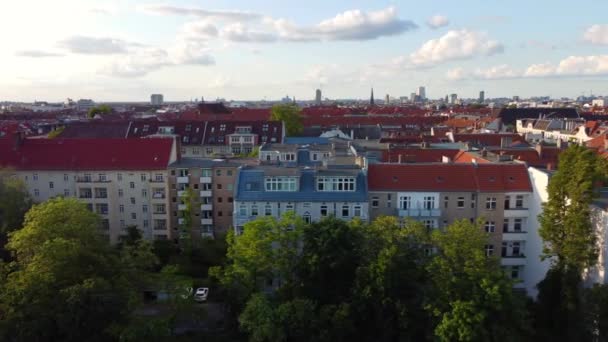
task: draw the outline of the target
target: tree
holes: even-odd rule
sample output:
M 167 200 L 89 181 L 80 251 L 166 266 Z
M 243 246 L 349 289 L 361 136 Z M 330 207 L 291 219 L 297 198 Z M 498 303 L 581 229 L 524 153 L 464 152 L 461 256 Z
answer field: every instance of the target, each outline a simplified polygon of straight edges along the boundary
M 271 112 L 270 121 L 282 121 L 285 123 L 286 133 L 287 136 L 296 136 L 302 132 L 303 126 L 301 114 L 301 110 L 294 104 L 280 104 L 272 107 Z
M 99 234 L 100 218 L 75 199 L 56 198 L 33 207 L 26 215 L 23 228 L 10 234 L 7 246 L 15 258 L 6 271 L 4 285 L 0 290 L 0 315 L 3 329 L 0 333 L 0 339 L 20 341 L 106 341 L 126 318 L 135 294 L 125 276 L 118 256 Z
M 552 258 L 556 266 L 562 268 L 573 268 L 579 271 L 594 265 L 597 260 L 598 252 L 595 233 L 591 221 L 590 204 L 597 195 L 594 189 L 598 181 L 604 177 L 606 163 L 593 151 L 576 144 L 570 147 L 560 154 L 558 170 L 552 175 L 547 189 L 549 197 L 547 203 L 543 205 L 543 213 L 539 216 L 540 226 L 539 233 L 544 242 L 543 257 Z
M 112 109 L 110 106 L 106 105 L 101 105 L 93 107 L 89 110 L 87 114 L 88 118 L 94 118 L 96 115 L 101 114 L 110 114 L 112 113 Z
M 11 177 L 7 174 L 0 173 L 0 234 L 4 234 L 21 228 L 25 214 L 31 207 L 33 202 L 27 190 L 25 183 L 19 179 Z
M 427 268 L 433 285 L 433 292 L 427 295 L 429 302 L 427 307 L 437 320 L 434 334 L 441 341 L 520 341 L 525 333 L 526 322 L 522 304 L 514 294 L 512 288 L 513 284 L 501 270 L 498 258 L 485 256 L 484 246 L 487 242 L 487 236 L 480 228 L 464 219 L 448 226 L 445 232 L 433 231 L 431 239 L 437 251 Z

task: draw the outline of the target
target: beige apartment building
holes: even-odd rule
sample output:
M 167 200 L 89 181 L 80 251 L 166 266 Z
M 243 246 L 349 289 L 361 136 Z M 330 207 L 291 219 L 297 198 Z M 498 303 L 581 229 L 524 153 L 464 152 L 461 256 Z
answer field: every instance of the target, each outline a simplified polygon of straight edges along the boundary
M 171 237 L 169 215 L 168 165 L 178 159 L 175 139 L 26 139 L 19 136 L 0 143 L 0 166 L 14 171 L 15 176 L 23 180 L 35 202 L 42 202 L 56 196 L 74 197 L 85 203 L 90 210 L 99 214 L 102 219 L 101 225 L 102 233 L 107 236 L 111 243 L 116 243 L 126 232 L 126 227 L 136 225 L 146 239 L 167 239 Z
M 532 199 L 532 189 L 525 164 L 478 164 L 420 163 L 422 164 L 373 164 L 369 166 L 368 175 L 370 206 L 370 219 L 385 215 L 414 219 L 421 222 L 429 229 L 443 228 L 457 220 L 465 219 L 474 222 L 480 221 L 484 230 L 488 235 L 486 254 L 500 256 L 502 264 L 514 279 L 522 279 L 526 262 L 525 250 L 530 203 Z

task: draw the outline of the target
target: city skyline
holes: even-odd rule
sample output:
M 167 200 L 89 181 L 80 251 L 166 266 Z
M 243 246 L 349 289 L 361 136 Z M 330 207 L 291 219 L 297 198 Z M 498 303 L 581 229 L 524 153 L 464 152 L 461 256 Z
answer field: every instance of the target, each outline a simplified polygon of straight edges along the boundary
M 464 98 L 476 98 L 483 89 L 487 98 L 522 96 L 576 97 L 581 94 L 608 94 L 604 76 L 608 75 L 608 25 L 601 14 L 603 5 L 591 0 L 580 1 L 574 9 L 542 0 L 531 4 L 521 1 L 498 4 L 471 0 L 452 5 L 435 0 L 417 4 L 410 1 L 337 1 L 329 3 L 314 0 L 304 5 L 298 2 L 244 1 L 226 2 L 170 1 L 163 3 L 130 0 L 102 1 L 59 0 L 52 3 L 28 0 L 0 5 L 5 17 L 0 23 L 5 45 L 0 53 L 0 100 L 30 101 L 37 100 L 59 101 L 67 98 L 92 98 L 97 101 L 138 101 L 148 99 L 151 93 L 162 93 L 167 101 L 179 101 L 197 97 L 247 100 L 278 99 L 288 94 L 299 99 L 315 99 L 315 89 L 321 89 L 324 98 L 366 98 L 372 85 L 378 98 L 408 96 L 420 86 L 426 86 L 427 98 L 440 98 L 453 92 Z

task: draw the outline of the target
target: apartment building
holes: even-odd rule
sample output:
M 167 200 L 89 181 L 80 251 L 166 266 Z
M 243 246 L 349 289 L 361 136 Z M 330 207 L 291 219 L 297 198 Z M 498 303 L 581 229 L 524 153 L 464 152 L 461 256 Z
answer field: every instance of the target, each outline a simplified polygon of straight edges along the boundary
M 212 158 L 251 153 L 255 147 L 265 143 L 282 143 L 285 135 L 284 123 L 275 121 L 147 121 L 135 121 L 130 124 L 127 135 L 128 138 L 144 137 L 151 135 L 178 135 L 180 139 L 182 156 L 192 158 Z
M 367 179 L 362 170 L 356 167 L 332 166 L 313 168 L 307 166 L 295 167 L 287 167 L 266 165 L 255 167 L 240 167 L 237 179 L 233 219 L 236 233 L 240 233 L 246 223 L 261 216 L 268 216 L 279 217 L 288 211 L 293 211 L 307 222 L 318 221 L 327 216 L 333 216 L 346 220 L 357 218 L 368 221 Z
M 15 176 L 24 181 L 34 201 L 41 202 L 56 196 L 75 197 L 85 203 L 90 210 L 99 214 L 102 218 L 102 233 L 106 235 L 111 243 L 116 243 L 125 232 L 127 226 L 136 225 L 147 239 L 167 239 L 171 237 L 168 211 L 160 209 L 169 207 L 168 190 L 168 165 L 178 159 L 175 139 L 25 139 L 18 133 L 13 139 L 1 139 L 0 144 L 0 167 L 13 170 Z
M 485 248 L 488 255 L 497 255 L 501 257 L 501 263 L 512 278 L 523 280 L 526 261 L 527 222 L 530 216 L 529 207 L 531 203 L 532 189 L 526 166 L 522 164 L 478 164 L 421 163 L 417 164 L 370 164 L 368 171 L 370 214 L 370 220 L 382 215 L 388 215 L 413 219 L 421 222 L 429 229 L 443 228 L 457 220 L 466 219 L 472 222 L 482 221 L 484 231 L 488 234 L 488 243 Z M 523 282 L 516 286 L 524 289 Z
M 192 238 L 202 238 L 207 237 L 212 238 L 219 234 L 225 234 L 232 225 L 232 221 L 234 184 L 238 167 L 248 160 L 234 161 L 187 158 L 183 158 L 169 166 L 169 183 L 171 202 L 171 226 L 174 234 L 177 238 L 182 233 L 190 233 Z M 185 223 L 189 223 L 189 227 L 184 227 Z

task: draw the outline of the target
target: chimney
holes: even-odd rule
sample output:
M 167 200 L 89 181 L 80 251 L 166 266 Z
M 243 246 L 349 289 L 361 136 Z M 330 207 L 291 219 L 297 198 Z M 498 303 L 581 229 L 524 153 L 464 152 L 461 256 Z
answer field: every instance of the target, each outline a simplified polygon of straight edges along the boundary
M 537 152 L 540 160 L 541 159 L 543 158 L 543 145 L 541 143 L 537 143 L 535 146 L 535 149 Z
M 442 156 L 442 163 L 451 163 L 451 158 L 447 156 Z
M 484 147 L 481 152 L 481 156 L 485 158 L 486 156 L 487 158 L 487 150 L 484 148 L 486 147 Z
M 402 156 L 400 153 L 398 156 L 398 164 L 401 164 L 402 162 Z
M 25 135 L 24 132 L 21 131 L 17 131 L 13 133 L 13 143 L 14 141 L 13 147 L 14 151 L 17 151 L 23 144 L 25 139 Z
M 552 171 L 553 169 L 553 163 L 547 163 L 546 167 L 548 171 Z

